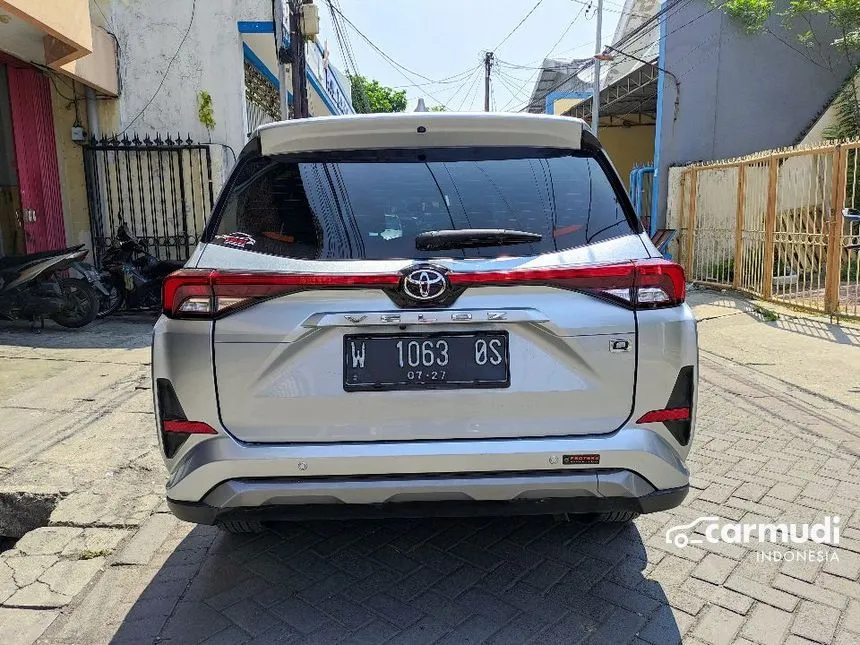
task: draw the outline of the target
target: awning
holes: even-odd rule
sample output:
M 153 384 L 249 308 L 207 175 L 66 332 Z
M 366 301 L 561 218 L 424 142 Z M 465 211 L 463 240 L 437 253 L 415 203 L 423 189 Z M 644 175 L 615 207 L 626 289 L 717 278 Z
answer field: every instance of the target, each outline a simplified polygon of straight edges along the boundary
M 600 115 L 602 124 L 605 117 L 611 125 L 651 124 L 656 122 L 658 69 L 652 64 L 642 64 L 637 67 L 602 90 L 600 94 Z M 576 105 L 565 112 L 565 116 L 579 117 L 590 123 L 592 110 L 592 101 L 588 100 Z

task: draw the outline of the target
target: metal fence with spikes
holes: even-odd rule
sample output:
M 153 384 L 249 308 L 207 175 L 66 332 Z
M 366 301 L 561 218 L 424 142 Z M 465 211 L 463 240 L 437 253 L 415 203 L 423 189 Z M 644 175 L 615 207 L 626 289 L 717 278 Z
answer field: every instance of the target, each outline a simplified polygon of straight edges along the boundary
M 766 151 L 740 158 L 689 165 L 675 177 L 679 184 L 670 188 L 678 197 L 681 224 L 679 254 L 690 280 L 744 291 L 762 298 L 833 316 L 860 316 L 860 178 L 860 140 Z
M 136 133 L 131 137 L 117 135 L 91 139 L 83 145 L 90 222 L 95 262 L 100 266 L 105 249 L 110 246 L 122 222 L 139 239 L 145 242 L 152 253 L 162 259 L 187 260 L 198 241 L 214 201 L 211 152 L 209 145 L 194 142 L 189 135 L 183 139 L 180 134 L 141 138 Z

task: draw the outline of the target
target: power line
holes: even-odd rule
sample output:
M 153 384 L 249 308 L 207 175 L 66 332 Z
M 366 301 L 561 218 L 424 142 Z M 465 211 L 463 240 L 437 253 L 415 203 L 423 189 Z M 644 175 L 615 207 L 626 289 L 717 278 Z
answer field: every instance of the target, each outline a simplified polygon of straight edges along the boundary
M 348 74 L 353 75 L 358 75 L 358 68 L 345 31 L 342 27 L 340 20 L 334 8 L 334 0 L 327 0 L 327 4 L 332 21 L 336 40 L 343 57 L 345 66 Z
M 471 68 L 460 73 L 437 81 L 417 83 L 413 83 L 406 85 L 398 85 L 390 86 L 396 89 L 407 87 L 423 87 L 429 85 L 453 85 L 461 82 L 473 73 L 477 69 L 482 65 L 479 63 Z
M 618 48 L 623 44 L 630 44 L 641 38 L 645 35 L 644 27 L 663 16 L 670 17 L 668 16 L 680 10 L 681 6 L 692 1 L 690 0 L 675 0 L 677 1 L 657 12 L 651 20 L 647 21 L 634 30 L 636 37 L 631 39 L 629 34 L 613 45 Z M 687 22 L 662 36 L 658 37 L 656 41 L 650 42 L 646 45 L 638 50 L 629 53 L 628 56 L 638 54 L 664 39 L 670 35 L 689 25 L 723 6 L 729 0 L 724 0 L 718 5 L 714 5 L 708 10 L 696 16 Z M 546 95 L 570 81 L 568 76 L 546 91 Z M 527 109 L 529 105 L 520 109 L 519 112 Z
M 640 14 L 632 12 L 626 12 L 621 8 L 616 8 L 612 6 L 608 6 L 604 3 L 604 11 L 608 11 L 614 13 L 624 16 L 624 15 L 645 18 L 649 18 L 650 16 L 644 14 Z M 581 5 L 587 9 L 593 7 L 593 3 L 589 1 L 581 0 L 571 0 L 571 1 Z
M 684 6 L 690 4 L 693 0 L 675 0 L 674 2 L 668 3 L 650 18 L 637 27 L 626 34 L 613 45 L 620 46 L 624 46 L 628 47 L 637 41 L 642 39 L 649 33 L 648 29 L 659 23 L 661 19 L 665 19 L 681 10 Z M 725 0 L 719 5 L 712 5 L 710 9 L 699 15 L 689 22 L 691 23 L 726 3 L 729 0 Z M 635 52 L 636 53 L 643 51 L 655 43 L 649 43 Z M 659 43 L 665 36 L 658 38 L 655 42 Z
M 581 16 L 585 10 L 585 6 L 583 5 L 578 12 L 567 26 L 562 34 L 552 47 L 544 58 L 546 60 L 568 32 Z M 503 109 L 503 111 L 507 109 L 516 102 L 518 97 L 528 84 L 531 79 L 530 78 L 523 82 L 519 89 L 506 104 Z M 527 106 L 531 104 L 531 96 L 529 96 L 529 100 Z
M 392 65 L 412 75 L 420 78 L 431 83 L 435 81 L 424 75 L 414 71 L 406 67 L 398 62 L 382 50 L 351 21 L 340 9 L 331 5 L 334 11 L 366 42 L 379 54 Z M 408 80 L 414 80 L 407 77 Z
M 478 79 L 480 79 L 480 66 L 478 66 L 472 74 L 454 93 L 448 101 L 453 104 L 455 98 L 461 90 L 466 89 L 462 99 L 457 108 L 456 111 L 460 111 L 473 84 L 477 83 Z
M 105 13 L 99 3 L 98 0 L 94 0 L 94 3 L 97 8 L 97 9 L 102 16 L 105 22 L 105 26 L 109 22 L 107 17 Z
M 478 94 L 478 91 L 481 85 L 480 80 L 474 84 L 474 92 L 472 92 L 471 96 L 468 101 L 467 106 L 471 107 L 474 101 Z M 477 78 L 480 79 L 480 73 Z
M 494 49 L 495 50 L 499 49 L 503 45 L 523 24 L 534 12 L 538 7 L 542 4 L 543 0 L 539 0 L 532 8 L 516 25 L 502 40 Z
M 531 75 L 526 78 L 521 78 L 504 71 L 501 67 L 496 67 L 496 73 L 500 76 L 506 78 L 510 82 L 516 84 L 514 85 L 530 81 Z
M 192 0 L 192 10 L 190 20 L 183 36 L 175 52 L 165 68 L 158 86 L 150 98 L 135 116 L 119 134 L 124 134 L 137 120 L 155 99 L 162 88 L 170 71 L 171 66 L 175 61 L 187 39 L 194 21 L 196 13 L 196 0 Z
M 504 87 L 510 92 L 514 98 L 518 91 L 516 83 L 509 80 L 513 77 L 508 77 L 504 75 L 498 73 L 497 77 Z M 527 78 L 526 82 L 529 80 Z M 509 100 L 508 104 L 511 102 Z
M 410 69 L 399 63 L 380 48 L 351 21 L 338 7 L 331 5 L 334 11 L 369 45 L 394 69 L 409 82 L 408 87 L 419 87 L 423 88 L 427 85 L 435 84 L 437 81 Z M 430 93 L 427 89 L 423 89 L 427 96 L 447 109 L 447 105 L 437 97 Z M 416 83 L 414 79 L 409 77 L 406 73 L 413 75 L 427 81 L 427 83 Z
M 348 33 L 344 27 L 338 22 L 338 26 L 342 34 L 343 40 L 346 46 L 347 53 L 350 60 L 356 73 L 358 73 L 358 71 L 354 53 L 352 48 L 352 44 Z M 333 2 L 335 7 L 340 8 L 339 0 L 329 0 Z M 334 13 L 332 13 L 333 22 L 335 17 Z

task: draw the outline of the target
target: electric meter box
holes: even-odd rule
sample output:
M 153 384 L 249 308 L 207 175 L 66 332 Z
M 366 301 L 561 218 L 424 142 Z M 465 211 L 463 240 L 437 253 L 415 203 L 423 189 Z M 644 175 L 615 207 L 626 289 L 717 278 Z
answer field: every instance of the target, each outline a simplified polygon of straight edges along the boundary
M 303 35 L 307 38 L 314 38 L 319 35 L 319 10 L 317 4 L 301 4 L 301 11 L 302 29 Z

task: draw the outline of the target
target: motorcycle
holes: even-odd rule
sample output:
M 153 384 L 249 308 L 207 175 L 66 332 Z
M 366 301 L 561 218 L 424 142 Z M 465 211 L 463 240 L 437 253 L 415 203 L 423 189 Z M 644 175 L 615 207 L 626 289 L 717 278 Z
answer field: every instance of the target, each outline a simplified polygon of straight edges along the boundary
M 0 317 L 11 319 L 27 318 L 31 320 L 33 330 L 38 331 L 44 327 L 44 317 L 49 317 L 60 325 L 71 328 L 83 327 L 95 319 L 99 309 L 99 297 L 88 279 L 92 277 L 92 267 L 82 261 L 89 252 L 81 245 L 66 249 L 0 258 Z M 65 277 L 71 268 L 89 277 L 85 279 Z
M 185 263 L 180 261 L 160 260 L 148 251 L 145 242 L 135 237 L 123 222 L 118 228 L 113 242 L 105 253 L 102 264 L 101 280 L 107 292 L 101 296 L 98 316 L 103 317 L 115 312 L 124 305 L 126 310 L 152 310 L 161 308 L 161 293 L 163 279 L 169 274 L 183 267 Z

